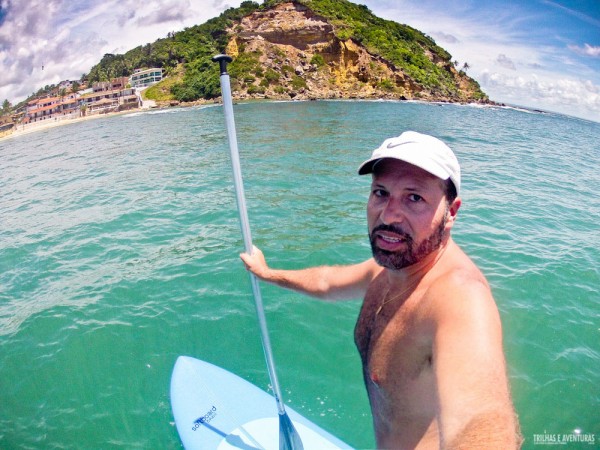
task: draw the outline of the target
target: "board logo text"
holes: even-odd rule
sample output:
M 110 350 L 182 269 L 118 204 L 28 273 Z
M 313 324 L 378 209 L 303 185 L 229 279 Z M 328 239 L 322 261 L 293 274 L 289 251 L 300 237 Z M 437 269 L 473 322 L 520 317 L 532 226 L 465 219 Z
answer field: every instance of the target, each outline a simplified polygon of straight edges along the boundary
M 194 421 L 194 424 L 192 428 L 192 431 L 196 431 L 202 424 L 207 424 L 216 417 L 217 413 L 217 409 L 214 405 L 208 412 Z

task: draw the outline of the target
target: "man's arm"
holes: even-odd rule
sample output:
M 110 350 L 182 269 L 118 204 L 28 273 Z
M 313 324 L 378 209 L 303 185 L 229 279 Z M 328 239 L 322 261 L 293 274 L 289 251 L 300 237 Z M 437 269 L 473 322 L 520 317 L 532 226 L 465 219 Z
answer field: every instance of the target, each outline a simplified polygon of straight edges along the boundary
M 297 270 L 285 270 L 271 269 L 266 262 L 264 254 L 255 246 L 252 255 L 243 252 L 240 256 L 246 267 L 250 271 L 261 280 L 314 297 L 331 300 L 354 299 L 364 297 L 369 284 L 382 269 L 374 260 L 370 259 L 358 264 L 341 266 L 321 266 Z
M 450 449 L 517 449 L 521 444 L 517 421 L 510 396 L 502 344 L 502 331 L 498 312 L 487 283 L 471 280 L 455 280 L 446 285 L 443 293 L 437 293 L 438 297 L 433 349 L 433 362 L 438 398 L 438 418 L 441 448 Z

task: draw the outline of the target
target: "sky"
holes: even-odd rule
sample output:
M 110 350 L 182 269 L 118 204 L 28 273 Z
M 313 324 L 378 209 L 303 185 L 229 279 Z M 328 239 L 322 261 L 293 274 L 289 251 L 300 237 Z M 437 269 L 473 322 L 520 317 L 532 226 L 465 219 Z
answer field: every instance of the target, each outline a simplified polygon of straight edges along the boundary
M 377 16 L 412 26 L 428 35 L 449 52 L 461 67 L 468 62 L 467 73 L 478 81 L 492 101 L 561 113 L 600 122 L 600 0 L 356 0 L 368 7 Z M 107 53 L 123 53 L 138 46 L 166 37 L 167 33 L 202 23 L 229 8 L 239 6 L 241 0 L 57 0 L 0 0 L 0 105 L 6 98 L 14 105 L 46 85 L 56 84 L 63 80 L 78 80 Z

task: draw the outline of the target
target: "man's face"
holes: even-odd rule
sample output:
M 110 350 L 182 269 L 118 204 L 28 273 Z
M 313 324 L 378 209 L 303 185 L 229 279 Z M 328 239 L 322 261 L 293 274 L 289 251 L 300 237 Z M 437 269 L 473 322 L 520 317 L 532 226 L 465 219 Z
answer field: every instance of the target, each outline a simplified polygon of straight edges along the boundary
M 385 159 L 377 164 L 374 174 L 367 209 L 369 233 L 373 255 L 378 264 L 389 269 L 398 270 L 416 263 L 422 260 L 441 246 L 453 223 L 460 203 L 459 199 L 448 206 L 444 192 L 444 185 L 442 180 L 413 165 L 393 159 Z

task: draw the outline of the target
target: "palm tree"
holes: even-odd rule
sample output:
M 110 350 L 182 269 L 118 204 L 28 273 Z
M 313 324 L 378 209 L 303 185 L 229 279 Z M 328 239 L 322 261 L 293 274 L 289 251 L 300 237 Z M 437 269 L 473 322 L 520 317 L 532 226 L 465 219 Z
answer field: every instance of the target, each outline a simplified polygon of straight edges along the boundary
M 9 113 L 12 106 L 9 100 L 7 99 L 6 98 L 2 105 L 2 115 L 7 114 Z

